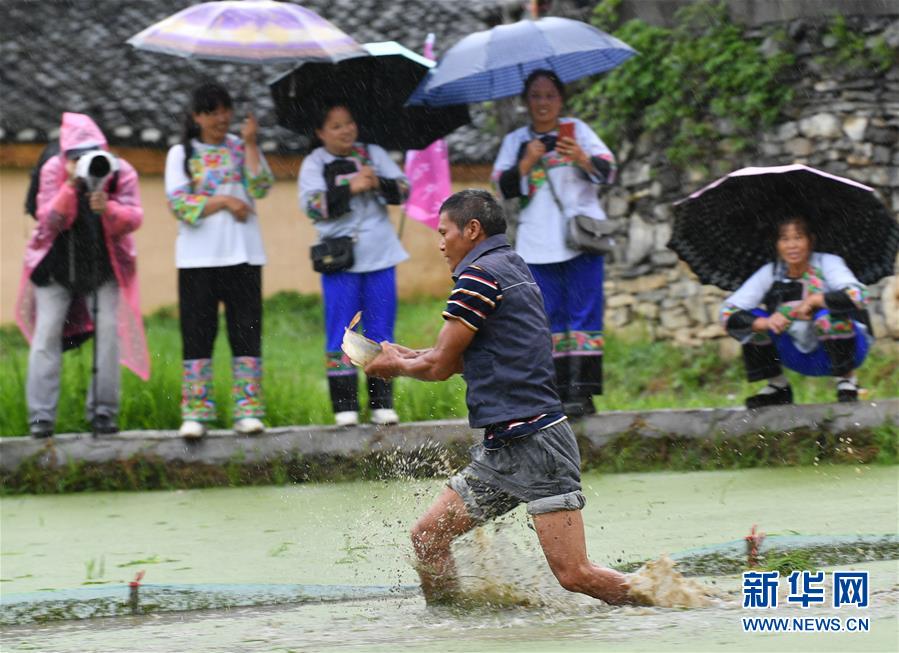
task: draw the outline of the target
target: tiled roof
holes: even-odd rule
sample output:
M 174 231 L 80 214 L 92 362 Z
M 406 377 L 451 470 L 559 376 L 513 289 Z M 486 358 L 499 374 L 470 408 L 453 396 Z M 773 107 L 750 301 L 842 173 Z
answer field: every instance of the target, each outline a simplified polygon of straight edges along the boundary
M 112 144 L 164 148 L 179 139 L 183 112 L 193 85 L 199 78 L 212 77 L 224 83 L 236 99 L 238 113 L 253 108 L 261 124 L 260 141 L 266 151 L 297 152 L 305 145 L 294 133 L 276 126 L 271 98 L 266 81 L 291 66 L 241 65 L 194 61 L 135 50 L 124 41 L 145 27 L 196 2 L 164 0 L 4 0 L 0 39 L 0 143 L 44 142 L 55 137 L 63 110 L 87 113 L 97 121 Z M 436 32 L 438 53 L 465 35 L 500 22 L 503 8 L 521 3 L 502 0 L 303 0 L 301 4 L 325 17 L 360 42 L 395 40 L 414 50 L 421 50 L 427 32 Z M 453 161 L 486 161 L 492 159 L 498 144 L 496 138 L 472 125 L 457 130 L 449 139 Z M 483 124 L 485 115 L 473 106 L 474 124 Z

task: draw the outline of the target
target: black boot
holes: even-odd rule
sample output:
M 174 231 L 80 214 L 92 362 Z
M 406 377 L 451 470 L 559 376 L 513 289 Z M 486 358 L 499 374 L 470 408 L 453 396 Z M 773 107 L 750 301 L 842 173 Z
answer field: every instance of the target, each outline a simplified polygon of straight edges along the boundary
M 602 394 L 602 356 L 572 356 L 569 360 L 569 370 L 570 376 L 567 395 L 568 399 L 563 405 L 567 416 L 574 418 L 591 414 L 595 414 L 596 410 L 591 396 Z
M 385 425 L 396 424 L 400 421 L 396 412 L 393 408 L 393 386 L 392 381 L 387 381 L 372 377 L 368 377 L 367 382 L 369 405 L 371 410 L 370 421 L 375 424 L 380 425 Z
M 856 336 L 851 338 L 837 339 L 827 339 L 823 340 L 823 347 L 829 358 L 831 363 L 832 375 L 838 377 L 846 377 L 850 376 L 855 366 L 854 360 L 856 348 Z
M 374 377 L 367 377 L 367 384 L 369 407 L 372 409 L 393 408 L 393 385 L 392 381 L 387 381 Z
M 328 379 L 332 409 L 335 414 L 342 412 L 351 411 L 358 412 L 359 408 L 358 397 L 357 377 L 355 373 L 350 375 L 329 376 Z
M 776 348 L 773 343 L 764 344 L 744 343 L 741 348 L 748 381 L 752 382 L 767 379 L 781 375 L 783 372 Z

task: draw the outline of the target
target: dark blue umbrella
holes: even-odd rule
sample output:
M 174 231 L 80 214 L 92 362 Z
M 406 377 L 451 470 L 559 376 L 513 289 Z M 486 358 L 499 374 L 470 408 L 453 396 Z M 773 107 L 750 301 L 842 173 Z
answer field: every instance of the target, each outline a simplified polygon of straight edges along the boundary
M 622 41 L 580 21 L 548 16 L 537 21 L 525 20 L 468 35 L 448 50 L 410 96 L 408 105 L 442 106 L 491 100 L 520 94 L 530 73 L 538 69 L 552 70 L 565 83 L 613 69 L 638 52 Z

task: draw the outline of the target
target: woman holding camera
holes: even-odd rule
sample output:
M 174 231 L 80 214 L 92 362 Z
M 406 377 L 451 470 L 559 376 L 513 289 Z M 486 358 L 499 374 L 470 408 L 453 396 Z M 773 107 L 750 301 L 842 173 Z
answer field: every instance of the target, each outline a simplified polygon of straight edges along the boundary
M 96 370 L 88 395 L 86 416 L 96 434 L 108 434 L 118 432 L 119 388 L 119 360 L 145 381 L 149 376 L 149 362 L 140 308 L 136 271 L 136 250 L 131 233 L 140 227 L 143 219 L 136 171 L 128 162 L 109 154 L 106 139 L 93 120 L 86 115 L 66 112 L 61 121 L 59 155 L 51 158 L 40 168 L 36 207 L 37 224 L 26 249 L 24 270 L 15 312 L 17 321 L 30 346 L 26 391 L 31 435 L 35 437 L 51 437 L 55 427 L 63 350 L 80 345 L 87 337 L 95 336 Z M 87 299 L 95 299 L 94 310 L 89 308 Z
M 233 117 L 233 103 L 226 89 L 216 83 L 205 83 L 194 90 L 186 119 L 183 142 L 170 148 L 166 161 L 165 182 L 169 206 L 180 223 L 176 251 L 183 357 L 181 436 L 196 439 L 205 435 L 206 425 L 217 417 L 213 394 L 212 353 L 218 326 L 218 306 L 223 302 L 232 357 L 233 382 L 232 387 L 234 430 L 240 434 L 262 433 L 265 410 L 261 388 L 262 369 L 261 346 L 262 318 L 261 270 L 266 261 L 254 200 L 265 196 L 274 179 L 256 143 L 257 123 L 251 114 L 243 123 L 240 138 L 228 133 Z
M 614 156 L 590 127 L 578 119 L 561 117 L 565 99 L 565 88 L 554 72 L 538 69 L 527 78 L 522 96 L 527 106 L 531 123 L 506 135 L 494 165 L 492 179 L 500 195 L 506 199 L 519 198 L 520 208 L 514 247 L 528 265 L 542 292 L 551 329 L 557 388 L 567 414 L 572 418 L 596 411 L 590 396 L 602 393 L 603 313 L 603 256 L 573 250 L 566 241 L 568 221 L 578 214 L 603 221 L 606 217 L 599 202 L 597 187 L 614 181 L 616 169 Z
M 356 370 L 340 349 L 344 330 L 357 311 L 361 311 L 366 336 L 378 342 L 393 339 L 397 300 L 395 266 L 408 258 L 390 222 L 386 205 L 403 203 L 408 195 L 408 182 L 399 168 L 380 146 L 357 142 L 358 130 L 353 116 L 343 103 L 325 103 L 315 134 L 322 144 L 304 159 L 299 175 L 300 207 L 314 223 L 321 242 L 317 247 L 330 248 L 329 253 L 344 261 L 338 270 L 313 262 L 322 275 L 326 336 L 326 370 L 335 422 L 344 426 L 357 424 L 359 407 Z M 371 421 L 378 424 L 393 424 L 399 421 L 393 406 L 392 382 L 371 377 L 367 382 Z

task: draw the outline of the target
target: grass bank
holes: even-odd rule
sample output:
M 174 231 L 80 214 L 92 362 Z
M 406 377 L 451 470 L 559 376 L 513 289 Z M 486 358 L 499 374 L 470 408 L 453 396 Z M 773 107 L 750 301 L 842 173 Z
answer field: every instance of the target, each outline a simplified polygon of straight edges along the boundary
M 714 342 L 695 349 L 683 349 L 665 342 L 651 342 L 638 324 L 606 335 L 605 394 L 595 400 L 598 410 L 632 410 L 665 408 L 737 406 L 754 388 L 744 381 L 740 360 L 722 360 Z M 264 389 L 268 410 L 267 423 L 272 426 L 333 423 L 324 371 L 322 305 L 319 297 L 280 292 L 264 302 Z M 179 322 L 173 311 L 165 309 L 145 319 L 153 370 L 146 384 L 125 370 L 122 379 L 120 427 L 124 429 L 176 429 L 180 423 L 179 409 L 181 368 Z M 0 328 L 0 436 L 21 435 L 27 433 L 27 413 L 24 396 L 28 346 L 15 327 Z M 396 408 L 404 421 L 465 417 L 464 384 L 460 376 L 443 383 L 423 383 L 407 379 L 397 380 L 395 394 Z M 91 344 L 65 354 L 57 422 L 57 432 L 85 431 L 84 400 L 90 379 Z M 412 347 L 430 346 L 441 326 L 442 301 L 429 298 L 400 302 L 396 334 L 397 341 Z M 899 397 L 899 349 L 878 342 L 859 375 L 871 398 Z M 230 426 L 230 353 L 222 324 L 214 358 L 219 426 Z M 831 379 L 793 378 L 798 403 L 833 402 L 835 391 Z
M 445 477 L 468 462 L 468 440 L 455 440 L 445 446 L 422 448 L 414 452 L 375 451 L 353 454 L 313 454 L 287 453 L 261 461 L 248 461 L 240 451 L 223 464 L 212 464 L 200 461 L 171 461 L 146 452 L 127 459 L 102 462 L 71 460 L 65 463 L 47 465 L 42 451 L 10 471 L 0 472 L 0 495 L 65 493 L 87 491 L 134 491 L 289 484 L 310 482 L 327 483 L 349 480 L 376 480 Z M 878 464 L 895 466 L 899 461 L 899 429 L 891 424 L 873 428 L 861 428 L 841 434 L 802 428 L 783 433 L 753 433 L 732 437 L 720 436 L 708 439 L 669 435 L 648 438 L 636 433 L 623 433 L 603 446 L 595 446 L 588 437 L 578 437 L 584 469 L 604 472 L 695 471 L 795 466 L 858 465 Z

